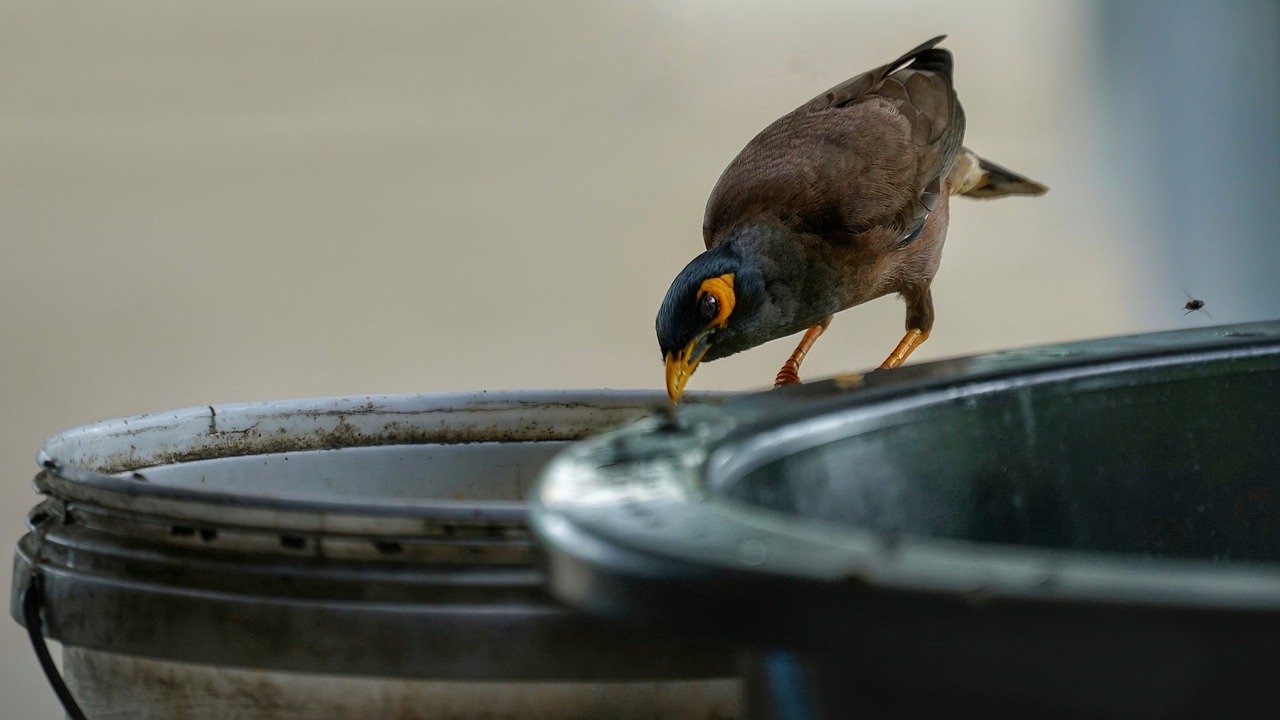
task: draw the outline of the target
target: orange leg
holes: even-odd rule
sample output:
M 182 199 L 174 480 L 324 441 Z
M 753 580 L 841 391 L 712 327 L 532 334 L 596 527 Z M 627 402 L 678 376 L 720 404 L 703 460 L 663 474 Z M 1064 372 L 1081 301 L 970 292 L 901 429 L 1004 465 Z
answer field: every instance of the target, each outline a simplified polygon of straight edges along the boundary
M 904 362 L 914 349 L 924 342 L 929 337 L 929 331 L 921 330 L 917 328 L 911 328 L 906 333 L 895 349 L 881 365 L 879 369 L 889 369 L 898 367 Z
M 832 321 L 832 316 L 827 316 L 824 320 L 808 329 L 795 350 L 779 371 L 775 379 L 775 387 L 791 384 L 796 384 L 800 382 L 798 373 L 801 364 L 813 344 L 823 333 Z

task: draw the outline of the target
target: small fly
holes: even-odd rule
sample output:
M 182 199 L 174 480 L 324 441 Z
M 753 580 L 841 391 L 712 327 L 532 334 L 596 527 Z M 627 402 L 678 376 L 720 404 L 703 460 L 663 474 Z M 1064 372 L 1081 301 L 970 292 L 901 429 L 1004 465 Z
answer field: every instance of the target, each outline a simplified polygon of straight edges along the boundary
M 1186 310 L 1185 315 L 1198 311 L 1202 312 L 1212 319 L 1212 316 L 1205 307 L 1205 303 L 1203 300 L 1196 298 L 1184 289 L 1184 293 L 1188 299 L 1183 309 Z

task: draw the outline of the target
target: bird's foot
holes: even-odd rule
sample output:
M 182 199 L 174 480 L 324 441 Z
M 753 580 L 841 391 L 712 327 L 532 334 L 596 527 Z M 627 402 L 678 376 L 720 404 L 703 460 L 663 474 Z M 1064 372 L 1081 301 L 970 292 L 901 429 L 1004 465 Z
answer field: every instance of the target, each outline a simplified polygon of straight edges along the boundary
M 801 364 L 814 343 L 831 323 L 832 316 L 828 316 L 817 324 L 809 328 L 794 351 L 776 375 L 774 386 L 779 387 L 792 384 L 800 384 L 799 369 Z
M 775 378 L 774 387 L 781 387 L 786 385 L 797 384 L 801 382 L 798 374 L 799 370 L 799 363 L 789 359 L 778 372 Z
M 898 367 L 904 362 L 914 349 L 924 342 L 929 337 L 929 331 L 922 330 L 917 328 L 910 328 L 898 345 L 885 361 L 880 365 L 879 369 L 890 369 Z

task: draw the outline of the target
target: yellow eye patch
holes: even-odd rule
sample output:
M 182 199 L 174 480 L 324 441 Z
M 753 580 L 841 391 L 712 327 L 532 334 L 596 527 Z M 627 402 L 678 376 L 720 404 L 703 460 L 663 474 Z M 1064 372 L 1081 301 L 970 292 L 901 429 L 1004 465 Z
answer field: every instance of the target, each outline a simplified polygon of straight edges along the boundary
M 712 296 L 717 304 L 717 311 L 715 315 L 708 323 L 709 327 L 722 327 L 726 324 L 735 304 L 734 281 L 734 274 L 730 273 L 721 276 L 704 280 L 701 285 L 697 296 L 699 301 L 706 295 Z

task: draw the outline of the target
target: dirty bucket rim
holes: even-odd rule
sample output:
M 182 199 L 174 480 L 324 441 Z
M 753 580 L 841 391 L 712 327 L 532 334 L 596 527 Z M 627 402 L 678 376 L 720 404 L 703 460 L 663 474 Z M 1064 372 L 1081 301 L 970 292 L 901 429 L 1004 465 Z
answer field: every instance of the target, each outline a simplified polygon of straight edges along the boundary
M 205 405 L 131 415 L 75 426 L 47 438 L 35 456 L 41 471 L 36 478 L 37 491 L 64 499 L 75 499 L 122 509 L 136 509 L 139 500 L 171 506 L 165 511 L 181 512 L 194 504 L 209 507 L 257 508 L 311 513 L 371 516 L 428 516 L 435 518 L 512 521 L 525 518 L 525 503 L 516 501 L 385 498 L 312 498 L 248 495 L 140 482 L 121 474 L 176 462 L 284 452 L 307 452 L 364 447 L 421 444 L 470 444 L 492 442 L 567 442 L 587 436 L 591 415 L 626 409 L 657 409 L 668 402 L 663 391 L 643 389 L 594 389 L 536 390 L 489 390 L 315 397 Z M 449 427 L 404 434 L 394 443 L 372 432 L 329 436 L 329 442 L 276 443 L 271 450 L 271 437 L 257 447 L 250 443 L 239 452 L 224 452 L 231 445 L 215 441 L 204 447 L 207 456 L 156 458 L 139 451 L 133 459 L 109 459 L 91 451 L 97 445 L 112 443 L 124 437 L 142 437 L 167 432 L 175 442 L 189 442 L 197 450 L 199 438 L 242 432 L 246 419 L 312 417 L 321 430 L 356 416 L 386 419 L 421 417 L 438 413 L 448 419 L 488 417 L 532 408 L 557 410 L 565 418 L 581 412 L 580 426 L 570 431 L 530 431 L 520 436 L 515 419 L 508 423 L 513 434 L 508 438 L 485 438 L 482 434 L 469 436 Z M 695 392 L 692 400 L 713 400 L 733 393 Z M 218 419 L 240 423 L 231 430 L 214 429 Z
M 70 466 L 67 474 L 83 471 L 92 483 L 76 487 L 46 467 L 41 476 L 81 494 L 69 499 L 54 495 L 41 499 L 15 552 L 12 603 L 37 573 L 45 579 L 44 634 L 67 645 L 124 654 L 217 665 L 342 674 L 462 680 L 620 680 L 732 674 L 732 658 L 720 652 L 673 658 L 670 643 L 613 632 L 554 601 L 543 590 L 540 550 L 528 533 L 523 503 L 485 503 L 510 511 L 507 518 L 486 518 L 477 503 L 455 508 L 460 522 L 430 514 L 428 504 L 369 517 L 369 505 L 301 510 L 302 502 L 227 504 L 214 494 L 184 492 L 181 466 L 174 488 L 160 488 Z M 642 416 L 667 399 L 664 392 L 640 390 L 557 390 L 374 396 L 372 400 L 402 401 L 419 410 L 426 406 L 507 407 L 504 419 L 478 420 L 475 428 L 527 416 L 569 433 L 605 421 Z M 561 444 L 516 443 L 487 467 L 500 468 L 510 462 L 540 464 Z M 368 402 L 371 396 L 249 403 L 288 413 L 300 405 L 344 408 Z M 620 665 L 604 660 L 604 653 L 563 646 L 581 639 L 638 653 Z M 276 642 L 277 630 L 338 627 L 343 632 L 311 634 L 301 648 Z M 406 457 L 431 473 L 442 453 L 426 447 Z M 469 474 L 467 450 L 437 472 Z M 230 406 L 219 406 L 179 416 L 198 425 Z M 580 403 L 569 411 L 529 412 L 548 397 L 555 407 Z M 63 459 L 78 460 L 86 449 L 70 445 L 55 449 Z M 381 482 L 375 474 L 372 483 L 353 482 L 357 500 Z M 221 488 L 246 487 L 258 477 L 251 472 Z M 132 496 L 109 492 L 111 482 L 125 483 Z M 510 498 L 503 480 L 495 492 L 477 497 Z M 483 486 L 490 471 L 481 469 L 476 480 Z M 436 497 L 434 485 L 415 497 Z M 270 482 L 271 466 L 257 472 Z M 163 472 L 153 469 L 153 479 L 164 483 Z M 160 489 L 171 497 L 143 495 Z

